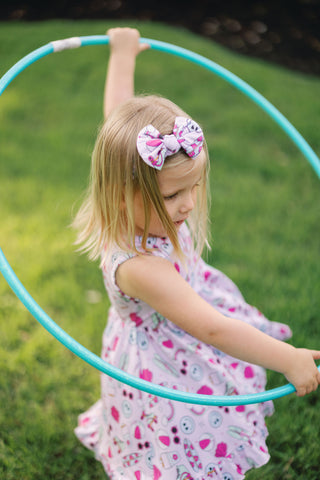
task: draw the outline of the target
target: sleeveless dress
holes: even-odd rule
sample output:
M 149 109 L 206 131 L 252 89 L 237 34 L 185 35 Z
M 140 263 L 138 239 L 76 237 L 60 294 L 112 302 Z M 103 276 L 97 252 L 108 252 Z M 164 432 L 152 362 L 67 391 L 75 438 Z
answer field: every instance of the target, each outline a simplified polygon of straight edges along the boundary
M 269 456 L 265 441 L 268 434 L 265 424 L 265 417 L 273 414 L 273 402 L 267 402 L 254 405 L 232 407 L 198 406 L 166 399 L 132 388 L 102 373 L 101 378 L 102 398 L 85 413 L 79 416 L 79 423 L 75 432 L 80 441 L 88 448 L 94 451 L 97 460 L 101 461 L 110 480 L 230 480 L 243 479 L 246 471 L 267 463 Z M 159 314 L 142 301 L 127 296 L 116 286 L 115 275 L 118 266 L 129 259 L 132 255 L 115 248 L 108 263 L 103 265 L 103 278 L 111 303 L 107 325 L 103 335 L 102 359 L 131 374 L 157 384 L 187 392 L 211 395 L 233 395 L 260 392 L 265 389 L 266 374 L 263 368 L 237 360 L 196 339 Z M 197 257 L 194 251 L 188 227 L 185 223 L 179 230 L 180 245 L 187 258 L 184 266 L 175 256 L 171 242 L 166 238 L 148 238 L 148 246 L 154 249 L 153 254 L 169 260 L 188 283 L 207 301 L 226 316 L 234 317 L 247 322 L 273 337 L 284 340 L 291 336 L 290 328 L 286 325 L 269 321 L 254 307 L 247 304 L 236 285 L 226 276 Z M 141 248 L 141 238 L 136 237 L 137 249 Z

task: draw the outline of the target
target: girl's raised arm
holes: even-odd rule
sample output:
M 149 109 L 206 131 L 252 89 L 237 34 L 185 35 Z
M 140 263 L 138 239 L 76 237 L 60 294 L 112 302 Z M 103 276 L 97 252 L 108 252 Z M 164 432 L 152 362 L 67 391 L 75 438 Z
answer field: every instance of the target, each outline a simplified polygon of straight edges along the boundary
M 111 51 L 109 60 L 104 93 L 104 100 L 103 104 L 104 118 L 106 119 L 110 112 L 117 106 L 124 101 L 130 98 L 134 95 L 134 76 L 136 56 L 141 52 L 149 48 L 149 44 L 139 43 L 140 34 L 137 29 L 125 28 L 116 28 L 106 31 L 109 36 L 110 49 Z
M 122 291 L 132 297 L 141 299 L 162 315 L 193 336 L 205 343 L 209 344 L 226 353 L 241 360 L 261 366 L 284 374 L 289 382 L 295 386 L 298 395 L 302 396 L 315 390 L 320 382 L 320 373 L 316 367 L 314 360 L 320 359 L 320 351 L 299 349 L 267 335 L 245 322 L 224 316 L 199 296 L 185 280 L 178 273 L 169 261 L 156 257 L 146 255 L 132 258 L 119 266 L 116 275 L 117 284 Z

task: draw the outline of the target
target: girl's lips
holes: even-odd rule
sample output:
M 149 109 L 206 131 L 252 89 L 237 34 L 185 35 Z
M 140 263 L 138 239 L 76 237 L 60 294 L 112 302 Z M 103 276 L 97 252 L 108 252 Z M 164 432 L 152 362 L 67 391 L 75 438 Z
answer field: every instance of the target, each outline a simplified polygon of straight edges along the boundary
M 186 218 L 185 219 L 178 221 L 177 221 L 173 223 L 177 226 L 180 226 L 185 222 Z

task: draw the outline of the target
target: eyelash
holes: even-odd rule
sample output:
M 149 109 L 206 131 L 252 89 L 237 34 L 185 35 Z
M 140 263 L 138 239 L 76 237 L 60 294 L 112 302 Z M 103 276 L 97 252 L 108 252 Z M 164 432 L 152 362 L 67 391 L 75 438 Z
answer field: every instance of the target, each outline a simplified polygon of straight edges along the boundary
M 177 195 L 177 193 L 175 193 L 169 196 L 165 196 L 164 199 L 166 201 L 174 199 Z
M 163 197 L 165 201 L 171 200 L 175 198 L 178 194 L 178 192 L 173 194 L 172 195 Z M 200 185 L 200 183 L 198 183 L 193 186 L 195 187 L 199 187 Z

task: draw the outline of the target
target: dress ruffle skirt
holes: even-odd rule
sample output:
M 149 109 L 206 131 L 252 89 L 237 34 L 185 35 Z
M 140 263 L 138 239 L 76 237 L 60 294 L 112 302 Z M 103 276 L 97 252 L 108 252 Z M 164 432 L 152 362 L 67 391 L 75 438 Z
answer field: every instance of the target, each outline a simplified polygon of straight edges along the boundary
M 139 391 L 101 374 L 102 398 L 80 417 L 75 433 L 81 442 L 94 452 L 111 480 L 243 480 L 245 472 L 252 468 L 261 466 L 270 460 L 265 440 L 268 434 L 265 424 L 265 417 L 273 414 L 273 402 L 233 407 L 198 406 L 170 400 Z M 266 374 L 263 368 L 237 360 L 196 339 L 139 301 L 125 296 L 115 285 L 115 270 L 128 256 L 116 253 L 112 259 L 112 264 L 103 268 L 104 278 L 112 305 L 103 338 L 102 358 L 129 373 L 151 382 L 182 391 L 211 395 L 234 395 L 255 393 L 265 390 Z M 247 304 L 235 284 L 221 272 L 207 265 L 201 260 L 187 269 L 193 272 L 191 276 L 184 272 L 185 277 L 202 297 L 223 314 L 240 319 L 283 341 L 292 335 L 288 326 L 267 320 L 257 309 Z M 169 259 L 174 257 L 166 239 L 152 239 L 159 255 Z M 181 235 L 186 248 L 190 245 L 188 230 L 183 227 Z M 183 267 L 173 258 L 177 271 Z

